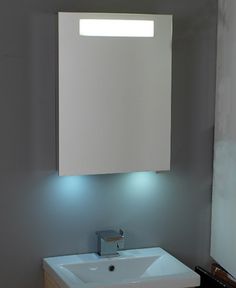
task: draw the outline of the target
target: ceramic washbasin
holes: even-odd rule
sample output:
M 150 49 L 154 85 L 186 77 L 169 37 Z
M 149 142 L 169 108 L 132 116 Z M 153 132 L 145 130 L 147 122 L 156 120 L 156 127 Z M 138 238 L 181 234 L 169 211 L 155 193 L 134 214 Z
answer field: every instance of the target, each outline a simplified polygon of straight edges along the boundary
M 70 256 L 54 257 L 44 259 L 44 268 L 47 273 L 51 274 L 52 277 L 56 278 L 61 287 L 66 288 L 100 288 L 104 287 L 125 288 L 133 287 L 138 288 L 173 288 L 196 287 L 200 285 L 200 276 L 162 249 L 160 248 L 149 248 L 145 249 L 141 249 L 120 251 L 120 256 L 109 258 L 103 258 L 94 253 Z

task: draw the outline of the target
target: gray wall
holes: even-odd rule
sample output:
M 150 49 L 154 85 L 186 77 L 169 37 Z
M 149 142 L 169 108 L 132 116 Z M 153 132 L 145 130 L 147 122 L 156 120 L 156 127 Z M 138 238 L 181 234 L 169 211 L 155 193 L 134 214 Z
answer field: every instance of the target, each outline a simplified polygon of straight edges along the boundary
M 161 246 L 192 267 L 199 265 L 207 266 L 209 262 L 210 221 L 212 173 L 212 144 L 213 140 L 217 4 L 216 0 L 129 0 L 53 0 L 49 1 L 35 0 L 1 0 L 0 5 L 0 129 L 1 133 L 0 170 L 0 287 L 9 288 L 39 288 L 42 284 L 41 259 L 47 256 L 89 252 L 95 251 L 96 245 L 94 232 L 99 229 L 122 227 L 126 232 L 126 248 Z M 173 68 L 172 141 L 172 172 L 158 174 L 150 173 L 78 177 L 56 177 L 55 105 L 57 92 L 56 87 L 57 25 L 56 11 L 134 12 L 141 13 L 174 13 Z
M 236 278 L 236 251 L 235 246 L 236 234 L 236 230 L 231 227 L 235 227 L 236 211 L 235 207 L 236 199 L 236 192 L 235 188 L 236 182 L 235 174 L 236 166 L 236 93 L 236 11 L 236 0 L 219 0 L 218 32 L 217 79 L 216 92 L 215 135 L 214 156 L 214 169 L 212 207 L 212 226 L 211 249 L 211 254 L 214 259 Z

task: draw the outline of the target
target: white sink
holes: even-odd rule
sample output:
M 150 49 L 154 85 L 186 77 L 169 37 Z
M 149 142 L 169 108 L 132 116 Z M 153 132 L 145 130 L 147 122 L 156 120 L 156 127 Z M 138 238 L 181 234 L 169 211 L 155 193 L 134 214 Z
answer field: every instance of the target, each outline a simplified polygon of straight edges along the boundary
M 104 287 L 125 288 L 135 287 L 136 288 L 173 288 L 196 287 L 200 285 L 200 276 L 162 249 L 160 248 L 149 248 L 143 249 L 120 251 L 120 256 L 111 258 L 103 258 L 94 253 L 69 256 L 55 257 L 44 259 L 44 267 L 45 271 L 55 278 L 62 288 L 77 288 L 81 287 L 86 288 L 100 288 Z

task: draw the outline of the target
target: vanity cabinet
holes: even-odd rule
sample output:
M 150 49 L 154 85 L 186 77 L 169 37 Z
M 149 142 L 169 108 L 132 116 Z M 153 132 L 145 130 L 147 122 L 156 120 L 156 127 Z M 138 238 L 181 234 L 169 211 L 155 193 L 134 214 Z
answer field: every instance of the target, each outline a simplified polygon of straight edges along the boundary
M 116 173 L 142 171 L 161 171 L 170 169 L 171 115 L 171 71 L 172 49 L 172 16 L 168 15 L 105 14 L 99 13 L 67 13 L 61 12 L 59 16 L 59 153 L 59 175 L 74 175 Z
M 46 272 L 44 272 L 44 288 L 60 288 L 59 284 L 56 281 L 53 277 Z
M 62 288 L 56 281 L 54 278 L 47 273 L 45 271 L 44 276 L 44 288 Z

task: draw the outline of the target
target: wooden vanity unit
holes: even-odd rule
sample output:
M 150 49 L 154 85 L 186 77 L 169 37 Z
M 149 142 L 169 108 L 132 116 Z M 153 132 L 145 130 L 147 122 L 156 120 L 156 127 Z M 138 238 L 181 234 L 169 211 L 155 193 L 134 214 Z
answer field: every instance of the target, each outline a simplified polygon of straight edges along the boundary
M 60 288 L 60 286 L 53 277 L 46 272 L 44 272 L 44 288 Z

